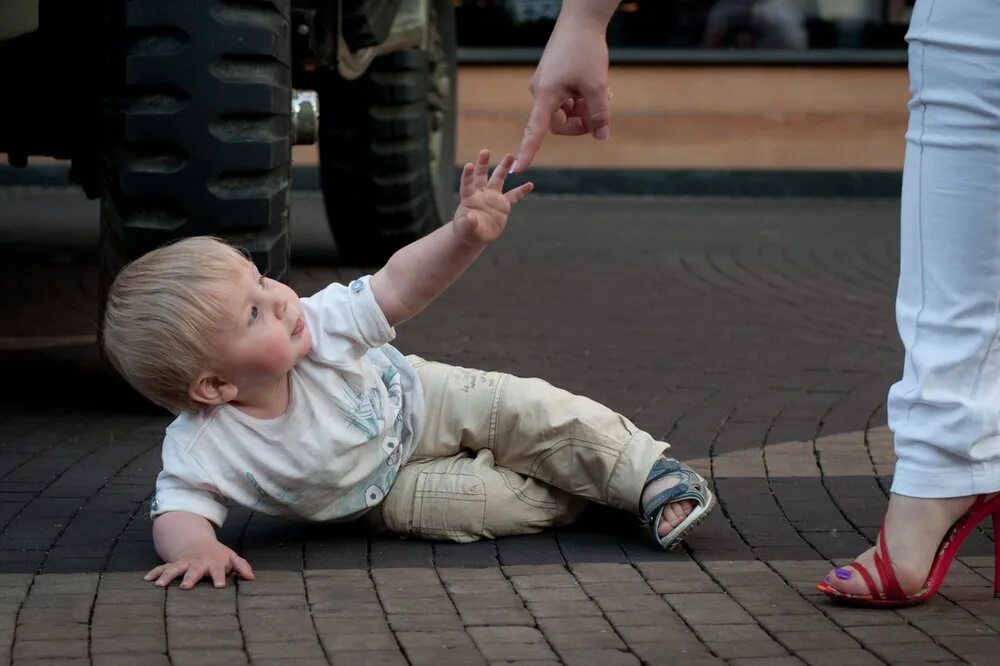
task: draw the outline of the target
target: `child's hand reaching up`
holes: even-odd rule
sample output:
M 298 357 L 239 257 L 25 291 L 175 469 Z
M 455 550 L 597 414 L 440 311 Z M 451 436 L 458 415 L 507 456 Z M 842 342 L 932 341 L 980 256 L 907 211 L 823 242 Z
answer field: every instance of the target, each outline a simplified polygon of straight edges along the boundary
M 454 218 L 454 228 L 463 243 L 487 245 L 496 240 L 502 233 L 506 225 L 511 208 L 526 196 L 534 188 L 530 181 L 504 193 L 503 186 L 514 159 L 513 155 L 508 154 L 494 170 L 491 176 L 487 177 L 490 154 L 489 150 L 481 150 L 475 164 L 467 163 L 462 172 L 460 187 L 460 195 L 461 199 Z
M 475 164 L 466 163 L 461 177 L 460 194 L 461 200 L 453 221 L 397 251 L 382 269 L 373 275 L 370 282 L 373 294 L 389 325 L 394 327 L 419 313 L 442 293 L 478 258 L 485 248 L 502 234 L 513 206 L 526 196 L 534 187 L 530 182 L 503 193 L 503 185 L 514 158 L 508 154 L 488 178 L 489 150 L 481 150 Z

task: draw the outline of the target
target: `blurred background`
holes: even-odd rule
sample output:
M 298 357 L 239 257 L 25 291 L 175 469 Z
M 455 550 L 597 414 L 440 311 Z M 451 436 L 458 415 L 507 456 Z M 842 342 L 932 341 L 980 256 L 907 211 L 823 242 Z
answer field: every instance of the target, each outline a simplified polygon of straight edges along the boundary
M 614 91 L 612 140 L 606 143 L 549 137 L 535 164 L 539 167 L 589 167 L 738 170 L 895 171 L 901 169 L 906 118 L 907 82 L 904 38 L 913 0 L 634 0 L 621 3 L 607 31 L 612 63 L 610 83 Z M 528 82 L 560 9 L 560 0 L 455 0 L 459 62 L 457 159 L 463 161 L 485 144 L 497 151 L 516 150 L 531 103 Z M 315 149 L 301 148 L 296 155 L 298 164 L 315 162 Z
M 610 82 L 615 94 L 612 140 L 602 144 L 550 136 L 536 162 L 536 167 L 790 171 L 898 172 L 901 167 L 906 116 L 907 82 L 904 38 L 913 0 L 628 0 L 621 3 L 607 31 L 612 63 Z M 560 0 L 454 0 L 458 42 L 458 107 L 456 160 L 461 164 L 483 146 L 502 152 L 516 150 L 532 100 L 527 85 L 560 9 Z M 316 146 L 296 146 L 293 161 L 298 168 L 318 164 Z M 57 164 L 52 158 L 31 157 L 31 164 Z M 6 170 L 7 178 L 25 179 L 25 175 Z

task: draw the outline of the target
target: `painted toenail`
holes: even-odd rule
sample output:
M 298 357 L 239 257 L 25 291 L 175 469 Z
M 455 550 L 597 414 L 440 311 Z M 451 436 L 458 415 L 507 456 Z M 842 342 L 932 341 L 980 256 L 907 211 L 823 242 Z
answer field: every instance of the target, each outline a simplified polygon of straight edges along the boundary
M 842 568 L 836 568 L 834 571 L 838 579 L 843 580 L 849 580 L 851 577 L 851 573 L 849 570 Z

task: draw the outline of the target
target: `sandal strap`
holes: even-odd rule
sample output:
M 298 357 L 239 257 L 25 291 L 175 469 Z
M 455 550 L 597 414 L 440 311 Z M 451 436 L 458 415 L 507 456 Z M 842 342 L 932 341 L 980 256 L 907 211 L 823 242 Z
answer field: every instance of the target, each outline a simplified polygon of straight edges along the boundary
M 874 559 L 882 584 L 884 598 L 895 601 L 907 599 L 907 595 L 902 589 L 898 582 L 893 569 L 886 544 L 886 536 L 885 527 L 883 523 L 878 539 L 879 543 L 879 547 L 874 555 Z
M 883 597 L 871 575 L 864 566 L 857 562 L 852 562 L 850 566 L 859 573 L 867 587 L 872 598 L 880 601 Z
M 654 463 L 645 481 L 644 486 L 653 481 L 683 470 L 685 466 L 679 461 L 672 458 L 666 458 L 660 457 Z
M 652 522 L 654 517 L 657 517 L 664 507 L 671 503 L 689 499 L 696 502 L 700 505 L 704 505 L 708 501 L 704 491 L 692 488 L 689 484 L 682 482 L 659 493 L 653 497 L 644 505 L 643 516 L 647 522 Z
M 881 583 L 881 591 L 867 568 L 856 561 L 848 565 L 853 569 L 858 572 L 868 589 L 870 595 L 873 600 L 901 601 L 908 598 L 898 582 L 891 564 L 887 547 L 885 543 L 885 532 L 883 524 L 878 539 L 879 545 L 873 557 L 876 571 Z

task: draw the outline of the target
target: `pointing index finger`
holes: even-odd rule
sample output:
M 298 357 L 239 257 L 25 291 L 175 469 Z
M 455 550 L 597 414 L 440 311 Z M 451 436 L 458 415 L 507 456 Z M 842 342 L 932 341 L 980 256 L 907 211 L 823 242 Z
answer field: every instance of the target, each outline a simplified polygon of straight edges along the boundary
M 553 114 L 561 105 L 560 101 L 553 93 L 542 91 L 536 96 L 524 133 L 514 166 L 511 170 L 512 173 L 530 166 L 544 139 Z

